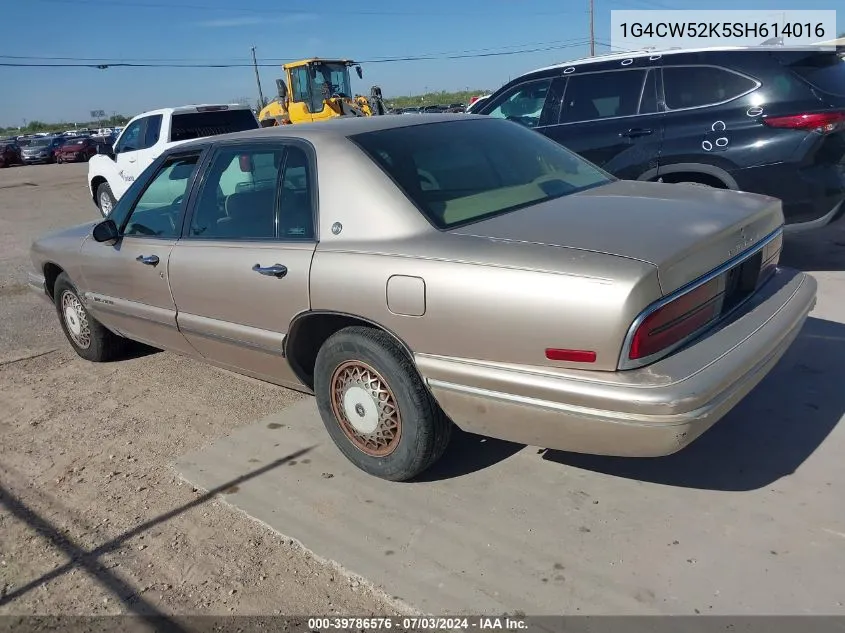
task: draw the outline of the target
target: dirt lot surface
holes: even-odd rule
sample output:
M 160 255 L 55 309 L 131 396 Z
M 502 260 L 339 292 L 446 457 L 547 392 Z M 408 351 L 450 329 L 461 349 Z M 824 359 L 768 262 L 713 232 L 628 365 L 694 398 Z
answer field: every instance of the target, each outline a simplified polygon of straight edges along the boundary
M 233 375 L 169 353 L 141 353 L 126 361 L 97 365 L 78 359 L 63 337 L 53 307 L 25 286 L 30 241 L 44 232 L 99 217 L 85 186 L 86 165 L 51 165 L 0 170 L 0 614 L 49 614 L 154 613 L 264 614 L 393 613 L 411 608 L 317 557 L 178 478 L 170 465 L 182 455 L 206 446 L 236 429 L 301 400 L 301 395 Z M 730 466 L 721 476 L 755 478 L 743 470 L 742 445 L 755 452 L 750 462 L 776 473 L 790 485 L 758 484 L 735 488 L 722 481 L 721 494 L 708 495 L 699 510 L 710 517 L 706 503 L 719 503 L 743 515 L 734 525 L 749 544 L 778 521 L 773 517 L 790 515 L 796 520 L 783 522 L 784 543 L 776 548 L 765 545 L 766 556 L 794 567 L 795 590 L 801 589 L 801 573 L 835 575 L 837 562 L 825 562 L 824 552 L 845 542 L 845 529 L 835 500 L 841 488 L 841 416 L 841 375 L 832 370 L 841 358 L 845 312 L 845 222 L 834 227 L 788 240 L 783 262 L 813 272 L 820 281 L 820 300 L 815 317 L 825 320 L 786 361 L 788 375 L 801 375 L 802 393 L 790 396 L 804 413 L 784 419 L 765 408 L 767 394 L 757 391 L 754 423 L 733 418 L 739 443 L 675 457 L 676 478 L 695 480 L 699 469 L 716 468 L 722 456 Z M 629 466 L 636 485 L 612 484 L 625 473 L 603 476 L 602 485 L 628 502 L 603 501 L 619 529 L 606 538 L 622 539 L 627 549 L 635 548 L 627 534 L 648 532 L 649 515 L 633 501 L 646 490 L 662 490 L 661 478 L 648 481 L 648 465 Z M 575 481 L 607 466 L 562 455 L 559 461 Z M 560 604 L 586 586 L 576 573 L 566 581 Z M 633 559 L 651 570 L 655 558 L 637 550 Z M 793 597 L 788 605 L 805 612 L 814 610 L 808 601 Z M 557 503 L 566 503 L 576 490 L 561 489 Z M 750 587 L 763 605 L 769 588 Z M 826 612 L 841 613 L 841 602 L 818 607 Z M 516 477 L 505 483 L 509 488 L 532 485 Z M 718 528 L 732 535 L 731 520 L 718 520 Z M 569 536 L 572 558 L 583 557 Z M 816 358 L 799 358 L 803 350 L 815 350 Z M 598 564 L 590 558 L 581 562 L 591 571 Z M 732 571 L 720 566 L 719 575 L 731 577 Z M 790 549 L 811 554 L 787 557 Z M 608 588 L 595 589 L 597 602 Z
M 181 453 L 200 446 L 238 426 L 281 409 L 303 397 L 293 392 L 239 377 L 169 353 L 150 353 L 119 363 L 97 365 L 80 360 L 65 341 L 52 306 L 27 289 L 29 242 L 44 232 L 100 217 L 85 187 L 86 164 L 34 166 L 0 170 L 0 525 L 0 614 L 102 614 L 136 612 L 178 614 L 387 614 L 405 612 L 405 607 L 275 533 L 180 480 L 168 465 Z

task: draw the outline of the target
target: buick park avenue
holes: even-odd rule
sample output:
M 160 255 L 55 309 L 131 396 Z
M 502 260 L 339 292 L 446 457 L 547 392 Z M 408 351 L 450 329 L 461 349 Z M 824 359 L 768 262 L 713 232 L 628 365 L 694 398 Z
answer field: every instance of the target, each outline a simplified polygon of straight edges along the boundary
M 329 436 L 348 459 L 368 474 L 394 481 L 412 479 L 444 454 L 454 425 L 468 432 L 542 447 L 595 454 L 635 457 L 668 455 L 682 449 L 732 409 L 768 373 L 796 337 L 815 301 L 816 283 L 811 276 L 779 266 L 784 218 L 779 199 L 736 191 L 619 180 L 559 144 L 516 123 L 487 117 L 451 114 L 347 119 L 226 134 L 188 142 L 163 153 L 136 179 L 105 218 L 42 237 L 33 244 L 31 286 L 54 303 L 61 326 L 77 355 L 92 362 L 119 360 L 129 339 L 185 355 L 255 378 L 313 394 Z

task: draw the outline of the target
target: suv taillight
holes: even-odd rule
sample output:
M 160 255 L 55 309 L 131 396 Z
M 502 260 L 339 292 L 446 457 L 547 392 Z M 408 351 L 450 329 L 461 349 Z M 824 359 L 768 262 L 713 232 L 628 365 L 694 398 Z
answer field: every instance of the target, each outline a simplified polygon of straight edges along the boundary
M 835 111 L 836 112 L 813 113 L 809 113 L 785 116 L 768 117 L 763 119 L 763 123 L 770 127 L 777 128 L 796 129 L 817 131 L 823 133 L 828 133 L 845 128 L 845 112 Z
M 719 317 L 723 295 L 720 278 L 715 278 L 682 295 L 647 315 L 637 328 L 631 340 L 628 356 L 630 360 L 639 360 L 654 355 L 682 341 Z

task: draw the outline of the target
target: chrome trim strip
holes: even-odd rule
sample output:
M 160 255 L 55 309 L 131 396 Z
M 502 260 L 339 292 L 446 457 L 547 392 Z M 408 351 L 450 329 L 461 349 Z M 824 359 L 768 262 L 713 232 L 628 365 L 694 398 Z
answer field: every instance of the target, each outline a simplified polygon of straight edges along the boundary
M 634 336 L 641 323 L 652 313 L 685 294 L 694 290 L 754 256 L 779 237 L 783 235 L 783 225 L 763 239 L 753 247 L 728 260 L 717 268 L 682 287 L 652 304 L 639 314 L 627 331 L 617 365 L 617 370 L 626 370 L 639 368 L 657 361 L 667 356 L 677 349 L 721 322 L 742 305 L 745 301 L 740 302 L 731 312 L 720 317 L 669 347 L 647 357 L 635 360 L 629 360 L 628 353 Z
M 86 306 L 92 308 L 96 311 L 100 311 L 115 315 L 120 317 L 138 320 L 169 328 L 178 329 L 175 322 L 165 321 L 155 319 L 135 313 L 128 313 L 118 307 L 91 300 L 89 296 Z
M 255 343 L 232 338 L 217 334 L 215 334 L 195 328 L 187 327 L 179 325 L 178 330 L 184 334 L 190 334 L 224 343 L 246 348 L 282 357 L 285 357 L 284 349 L 278 349 L 264 346 Z M 283 346 L 284 336 L 279 344 Z

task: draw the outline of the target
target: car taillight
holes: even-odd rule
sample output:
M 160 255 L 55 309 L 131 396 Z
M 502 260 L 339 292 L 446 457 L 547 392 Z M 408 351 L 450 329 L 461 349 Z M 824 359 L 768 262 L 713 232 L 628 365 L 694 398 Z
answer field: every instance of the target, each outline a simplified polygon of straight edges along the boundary
M 720 278 L 714 278 L 652 312 L 643 320 L 633 335 L 629 350 L 629 359 L 634 360 L 646 358 L 664 350 L 683 340 L 717 318 L 721 308 L 720 304 L 723 295 Z
M 836 112 L 814 113 L 809 113 L 785 116 L 768 117 L 763 119 L 764 124 L 770 127 L 791 129 L 810 130 L 826 133 L 834 132 L 838 129 L 845 127 L 845 112 L 835 111 Z

